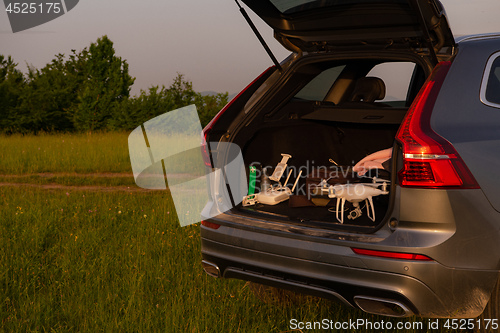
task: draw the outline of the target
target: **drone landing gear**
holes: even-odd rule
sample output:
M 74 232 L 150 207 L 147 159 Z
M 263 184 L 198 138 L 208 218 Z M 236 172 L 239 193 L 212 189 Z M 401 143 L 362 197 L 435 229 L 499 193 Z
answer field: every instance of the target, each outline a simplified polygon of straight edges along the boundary
M 355 184 L 333 185 L 328 188 L 328 198 L 337 198 L 336 211 L 336 218 L 342 225 L 344 221 L 345 202 L 348 201 L 352 203 L 354 208 L 348 213 L 348 219 L 353 220 L 359 218 L 362 214 L 362 210 L 359 204 L 364 200 L 367 212 L 367 216 L 371 221 L 375 222 L 375 211 L 372 197 L 376 196 L 388 194 L 386 182 L 378 183 L 374 178 L 374 182 L 370 184 Z

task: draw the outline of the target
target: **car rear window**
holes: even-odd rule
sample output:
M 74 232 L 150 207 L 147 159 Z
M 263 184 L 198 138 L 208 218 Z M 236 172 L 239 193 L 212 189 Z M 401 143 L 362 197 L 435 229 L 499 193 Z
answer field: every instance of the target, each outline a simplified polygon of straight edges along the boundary
M 390 4 L 409 5 L 409 0 L 270 0 L 273 5 L 282 13 L 290 14 L 304 11 L 313 9 L 347 5 L 372 4 Z
M 383 103 L 378 106 L 395 107 L 407 107 L 411 102 L 410 98 L 416 94 L 411 94 L 411 90 L 420 88 L 419 86 L 412 87 L 411 82 L 417 64 L 410 62 L 384 62 L 370 67 L 366 76 L 383 82 L 385 86 L 385 96 L 381 99 L 377 98 L 376 102 Z M 351 63 L 347 69 L 345 65 L 339 65 L 323 70 L 310 81 L 294 96 L 296 99 L 312 101 L 330 101 L 336 104 L 339 101 L 331 100 L 329 94 L 337 95 L 333 90 L 343 89 L 347 83 L 335 84 L 338 81 L 352 81 L 351 86 L 356 86 L 356 80 L 352 77 L 357 74 L 352 73 L 353 68 L 370 66 L 362 63 L 356 64 Z M 350 101 L 353 93 L 352 89 L 347 89 L 343 94 L 342 101 Z
M 337 79 L 340 74 L 345 67 L 344 64 L 340 66 L 336 66 L 329 69 L 325 70 L 318 75 L 296 94 L 295 97 L 301 99 L 305 100 L 318 101 L 323 101 L 325 97 L 330 89 L 332 85 Z
M 486 67 L 486 69 L 481 90 L 481 99 L 484 104 L 495 107 L 500 108 L 500 52 L 498 52 L 491 56 Z
M 391 106 L 398 107 L 404 107 L 407 103 L 407 99 L 411 78 L 415 68 L 415 64 L 410 62 L 387 62 L 375 66 L 366 76 L 380 78 L 386 84 L 386 94 L 384 99 L 380 101 Z

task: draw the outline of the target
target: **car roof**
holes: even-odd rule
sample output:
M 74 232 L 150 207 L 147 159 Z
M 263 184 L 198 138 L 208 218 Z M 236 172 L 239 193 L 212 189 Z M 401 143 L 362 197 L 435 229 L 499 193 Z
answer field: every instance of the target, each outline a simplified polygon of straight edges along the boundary
M 500 38 L 500 32 L 497 32 L 493 33 L 488 33 L 476 34 L 468 35 L 456 36 L 455 39 L 456 43 L 460 43 L 470 41 L 493 39 Z

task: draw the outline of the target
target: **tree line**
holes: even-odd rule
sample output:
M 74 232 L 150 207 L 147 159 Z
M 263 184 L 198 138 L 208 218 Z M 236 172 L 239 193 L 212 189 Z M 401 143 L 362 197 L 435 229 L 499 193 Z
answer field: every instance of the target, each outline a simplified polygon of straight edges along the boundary
M 130 76 L 127 61 L 115 55 L 113 43 L 106 35 L 77 53 L 74 49 L 67 57 L 63 54 L 57 54 L 53 60 L 40 70 L 28 65 L 28 73 L 24 74 L 17 69 L 17 65 L 10 56 L 0 55 L 0 133 L 9 134 L 18 133 L 59 132 L 90 132 L 100 130 L 131 130 L 148 120 L 168 111 L 192 104 L 196 104 L 202 126 L 206 125 L 210 120 L 228 101 L 228 94 L 204 95 L 194 91 L 191 82 L 185 80 L 182 74 L 177 75 L 170 87 L 151 86 L 147 91 L 141 90 L 140 95 L 131 97 L 130 90 L 135 78 Z

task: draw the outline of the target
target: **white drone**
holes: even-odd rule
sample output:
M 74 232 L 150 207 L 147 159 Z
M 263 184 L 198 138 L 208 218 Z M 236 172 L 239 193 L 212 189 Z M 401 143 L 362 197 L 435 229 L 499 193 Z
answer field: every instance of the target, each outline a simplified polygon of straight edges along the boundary
M 387 190 L 387 185 L 388 181 L 380 179 L 374 177 L 371 183 L 343 184 L 332 185 L 328 186 L 325 179 L 320 184 L 322 192 L 327 192 L 329 198 L 337 198 L 336 211 L 336 218 L 342 224 L 344 220 L 344 212 L 345 202 L 348 201 L 353 204 L 354 208 L 348 215 L 348 219 L 355 219 L 362 215 L 362 211 L 359 204 L 360 202 L 364 201 L 367 209 L 367 216 L 373 221 L 375 221 L 375 212 L 372 198 L 376 196 L 390 194 Z
M 269 179 L 279 183 L 274 186 L 270 186 L 266 188 L 262 188 L 260 193 L 248 195 L 243 197 L 242 204 L 244 206 L 250 206 L 259 203 L 269 205 L 275 205 L 289 199 L 296 187 L 302 173 L 302 169 L 300 172 L 292 188 L 287 187 L 288 182 L 292 172 L 290 169 L 284 185 L 281 185 L 280 181 L 287 166 L 287 162 L 292 156 L 288 154 L 282 154 L 282 160 L 277 165 L 272 175 Z

